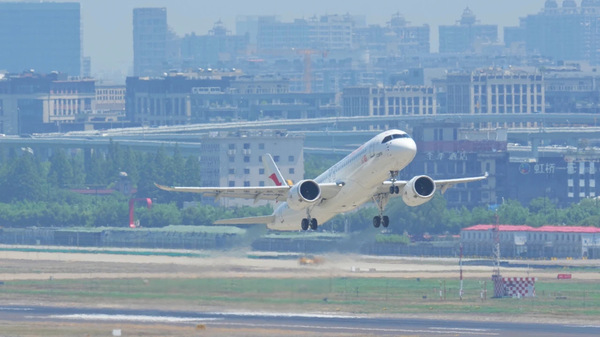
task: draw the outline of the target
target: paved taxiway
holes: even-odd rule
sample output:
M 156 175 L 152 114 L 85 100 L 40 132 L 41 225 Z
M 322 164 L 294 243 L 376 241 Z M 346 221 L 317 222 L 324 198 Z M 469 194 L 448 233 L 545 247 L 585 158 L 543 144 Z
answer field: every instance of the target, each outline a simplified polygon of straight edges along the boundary
M 241 330 L 253 327 L 276 329 L 283 331 L 302 331 L 315 335 L 341 333 L 360 336 L 369 335 L 395 336 L 400 335 L 439 336 L 553 336 L 600 336 L 600 322 L 591 322 L 589 326 L 530 323 L 520 323 L 481 321 L 456 321 L 410 318 L 378 317 L 357 315 L 277 313 L 244 313 L 222 312 L 171 311 L 153 310 L 99 309 L 68 307 L 26 306 L 2 306 L 0 310 L 0 316 L 3 320 L 18 321 L 53 322 L 61 321 L 78 322 L 131 322 L 182 325 L 180 324 L 215 326 Z

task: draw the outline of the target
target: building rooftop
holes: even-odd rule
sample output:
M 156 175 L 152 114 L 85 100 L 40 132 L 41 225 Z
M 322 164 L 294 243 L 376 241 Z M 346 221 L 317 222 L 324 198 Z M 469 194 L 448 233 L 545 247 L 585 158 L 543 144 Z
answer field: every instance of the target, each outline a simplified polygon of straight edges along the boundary
M 523 225 L 499 225 L 499 229 L 501 232 L 520 231 L 533 231 L 536 229 L 534 228 L 529 226 Z M 496 225 L 488 224 L 481 224 L 473 226 L 466 228 L 464 228 L 463 231 L 484 231 L 493 230 L 494 226 Z
M 537 228 L 525 225 L 499 225 L 499 232 L 535 232 L 558 233 L 600 233 L 600 228 L 596 227 L 570 226 L 554 226 L 548 225 Z M 481 224 L 461 229 L 464 231 L 487 231 L 492 230 L 496 225 L 488 224 Z

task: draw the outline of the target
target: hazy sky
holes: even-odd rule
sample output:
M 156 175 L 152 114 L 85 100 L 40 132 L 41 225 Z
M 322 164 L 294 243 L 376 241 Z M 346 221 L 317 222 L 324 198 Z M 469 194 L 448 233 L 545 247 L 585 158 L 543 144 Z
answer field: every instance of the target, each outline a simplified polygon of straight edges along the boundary
M 82 17 L 84 56 L 92 56 L 92 74 L 97 75 L 113 72 L 128 72 L 132 67 L 133 58 L 132 43 L 132 9 L 139 7 L 167 7 L 168 24 L 180 36 L 193 32 L 200 35 L 206 34 L 217 20 L 221 19 L 229 30 L 235 33 L 235 18 L 239 15 L 277 15 L 284 21 L 316 15 L 333 14 L 356 14 L 365 15 L 367 24 L 385 24 L 394 13 L 400 12 L 413 25 L 430 24 L 432 36 L 431 43 L 433 52 L 437 50 L 438 25 L 454 24 L 460 17 L 464 8 L 469 6 L 482 24 L 497 24 L 501 26 L 516 26 L 520 17 L 539 12 L 546 0 L 374 0 L 362 1 L 340 0 L 304 0 L 298 1 L 276 0 L 222 0 L 218 1 L 186 0 L 79 0 L 82 7 Z

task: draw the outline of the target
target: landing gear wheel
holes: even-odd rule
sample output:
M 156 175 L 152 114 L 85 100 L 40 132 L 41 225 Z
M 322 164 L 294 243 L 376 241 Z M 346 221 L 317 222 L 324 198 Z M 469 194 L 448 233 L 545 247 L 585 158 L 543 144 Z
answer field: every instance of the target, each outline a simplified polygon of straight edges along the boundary
M 399 194 L 400 192 L 400 190 L 398 186 L 394 186 L 394 188 L 395 194 Z
M 382 224 L 384 228 L 387 228 L 389 225 L 389 217 L 387 216 L 383 216 L 382 219 Z
M 379 228 L 381 224 L 381 217 L 379 216 L 375 216 L 373 219 L 373 225 L 375 228 Z
M 313 218 L 312 220 L 311 218 L 310 224 L 310 228 L 313 230 L 317 230 L 318 226 L 318 224 L 317 219 Z
M 307 230 L 309 226 L 309 222 L 308 219 L 304 218 L 303 218 L 301 222 L 301 227 L 303 231 L 306 231 Z
M 394 187 L 396 186 L 390 186 L 389 191 L 390 194 L 394 194 L 395 193 L 395 189 Z

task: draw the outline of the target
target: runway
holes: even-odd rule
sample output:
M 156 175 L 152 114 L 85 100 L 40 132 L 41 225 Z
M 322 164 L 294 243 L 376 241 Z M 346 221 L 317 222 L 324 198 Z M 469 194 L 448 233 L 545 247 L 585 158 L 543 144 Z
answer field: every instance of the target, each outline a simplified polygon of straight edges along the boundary
M 268 329 L 280 331 L 301 332 L 311 335 L 332 335 L 337 334 L 363 336 L 368 335 L 387 336 L 529 336 L 600 336 L 600 321 L 592 322 L 588 326 L 536 323 L 520 323 L 485 321 L 457 321 L 391 317 L 376 317 L 371 315 L 274 313 L 269 313 L 178 311 L 119 309 L 97 309 L 73 307 L 25 306 L 1 306 L 0 316 L 3 321 L 24 322 L 63 322 L 96 323 L 100 322 L 157 324 L 179 326 L 184 325 L 226 328 L 232 331 L 251 329 Z

